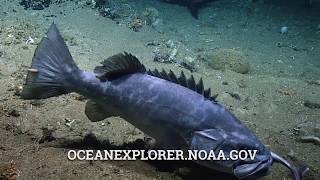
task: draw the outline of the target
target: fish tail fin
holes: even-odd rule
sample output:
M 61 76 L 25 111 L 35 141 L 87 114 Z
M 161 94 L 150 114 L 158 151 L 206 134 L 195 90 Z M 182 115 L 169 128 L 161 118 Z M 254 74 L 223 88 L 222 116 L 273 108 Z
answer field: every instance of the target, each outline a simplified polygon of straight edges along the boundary
M 195 19 L 199 19 L 199 15 L 197 14 L 199 14 L 199 10 L 200 6 L 196 4 L 192 4 L 187 7 L 191 14 Z
M 28 71 L 26 82 L 23 88 L 21 95 L 21 99 L 42 99 L 60 95 L 68 93 L 72 91 L 72 82 L 76 80 L 80 70 L 74 62 L 70 53 L 55 24 L 53 23 L 50 27 L 47 33 L 47 36 L 43 38 L 37 48 L 33 57 L 31 67 Z

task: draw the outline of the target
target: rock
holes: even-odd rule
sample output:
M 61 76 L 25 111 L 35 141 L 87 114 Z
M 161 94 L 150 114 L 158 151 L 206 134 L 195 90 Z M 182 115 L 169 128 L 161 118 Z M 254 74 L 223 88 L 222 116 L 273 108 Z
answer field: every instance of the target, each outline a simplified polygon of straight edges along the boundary
M 144 24 L 142 19 L 136 16 L 133 18 L 132 18 L 129 24 L 129 28 L 136 32 L 137 32 L 142 28 Z
M 52 2 L 52 0 L 21 0 L 20 3 L 20 5 L 24 6 L 25 9 L 41 10 L 42 10 L 47 7 L 49 7 L 49 6 Z
M 112 20 L 116 21 L 117 25 L 119 23 L 124 24 L 128 24 L 132 21 L 133 17 L 135 17 L 137 16 L 136 9 L 133 7 L 128 3 L 124 3 L 124 1 L 114 0 L 91 0 L 93 1 L 92 6 L 93 8 L 97 8 L 101 16 L 109 18 Z
M 157 9 L 150 7 L 151 8 L 146 8 L 142 14 L 147 25 L 150 25 L 154 27 L 158 25 L 160 21 L 159 17 L 159 13 Z
M 30 103 L 32 106 L 39 107 L 45 104 L 43 100 L 32 100 Z
M 53 135 L 54 129 L 44 128 L 42 128 L 42 136 L 39 142 L 40 143 L 50 142 L 56 140 L 56 139 Z
M 247 83 L 245 82 L 246 81 L 242 79 L 238 81 L 237 84 L 240 88 L 246 88 L 247 87 Z
M 228 85 L 228 82 L 224 81 L 223 80 L 222 85 Z
M 17 110 L 13 109 L 11 109 L 8 113 L 9 116 L 15 117 L 19 117 L 20 115 L 20 114 Z
M 210 67 L 214 69 L 221 70 L 223 70 L 228 69 L 238 73 L 245 74 L 249 72 L 250 68 L 249 63 L 246 58 L 243 54 L 242 52 L 232 49 L 222 49 L 218 51 L 210 56 L 209 57 L 208 62 Z
M 160 43 L 153 40 L 148 42 L 144 45 L 147 46 L 159 46 L 160 44 Z
M 102 8 L 103 8 L 110 4 L 109 0 L 91 0 L 91 4 L 95 6 L 95 7 Z

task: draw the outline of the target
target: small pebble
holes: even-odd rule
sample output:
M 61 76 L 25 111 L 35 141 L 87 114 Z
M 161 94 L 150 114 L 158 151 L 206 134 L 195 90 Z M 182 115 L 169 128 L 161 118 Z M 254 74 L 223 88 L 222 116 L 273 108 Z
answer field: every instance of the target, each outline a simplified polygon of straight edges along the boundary
M 295 154 L 293 150 L 291 148 L 289 152 L 287 155 L 292 158 L 296 155 Z
M 36 107 L 38 107 L 44 104 L 44 101 L 38 100 L 34 100 L 30 102 L 30 104 Z
M 247 86 L 246 82 L 244 81 L 246 80 L 241 79 L 243 80 L 238 81 L 237 84 L 240 88 L 246 88 Z

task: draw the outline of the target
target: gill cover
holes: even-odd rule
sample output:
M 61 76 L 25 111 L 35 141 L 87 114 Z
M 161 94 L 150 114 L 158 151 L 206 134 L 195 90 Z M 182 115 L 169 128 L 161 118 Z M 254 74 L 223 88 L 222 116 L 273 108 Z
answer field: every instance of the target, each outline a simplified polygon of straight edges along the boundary
M 221 129 L 209 129 L 201 131 L 197 131 L 193 134 L 191 142 L 191 150 L 204 150 L 208 152 L 213 150 L 217 155 L 221 151 L 223 151 L 226 158 L 226 160 L 216 161 L 204 161 L 200 163 L 206 166 L 220 171 L 232 173 L 239 179 L 256 176 L 265 176 L 269 168 L 272 164 L 272 160 L 271 155 L 269 150 L 265 148 L 262 144 L 260 146 L 256 146 L 256 142 L 248 138 L 247 142 L 243 142 L 243 140 L 229 133 L 227 133 Z M 230 157 L 230 152 L 233 150 L 254 150 L 258 150 L 258 151 L 253 160 L 249 158 L 245 160 L 232 160 Z

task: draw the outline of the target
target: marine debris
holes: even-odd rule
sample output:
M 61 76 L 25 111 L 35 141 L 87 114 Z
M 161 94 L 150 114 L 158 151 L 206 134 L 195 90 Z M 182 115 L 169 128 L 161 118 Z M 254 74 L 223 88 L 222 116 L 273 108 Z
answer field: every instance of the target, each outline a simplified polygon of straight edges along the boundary
M 34 44 L 35 43 L 34 39 L 30 36 L 29 36 L 25 43 L 28 45 L 29 44 Z
M 233 92 L 225 92 L 227 93 L 233 98 L 240 101 L 241 100 L 241 96 L 237 93 Z
M 71 127 L 72 125 L 75 121 L 73 118 L 72 120 L 69 118 L 65 118 L 65 124 L 67 127 Z
M 305 106 L 311 109 L 320 109 L 320 103 L 314 102 L 309 100 L 305 100 L 303 104 Z
M 137 32 L 141 29 L 144 24 L 144 23 L 141 18 L 140 18 L 136 16 L 134 17 L 133 17 L 129 24 L 129 28 L 136 32 Z
M 293 130 L 293 132 L 296 136 L 297 137 L 296 140 L 303 143 L 312 143 L 316 145 L 320 145 L 320 126 L 318 123 L 310 121 L 309 121 L 297 125 Z
M 152 59 L 156 62 L 172 64 L 175 64 L 184 68 L 187 69 L 192 72 L 196 71 L 197 68 L 199 64 L 199 59 L 196 58 L 192 52 L 189 52 L 188 48 L 183 44 L 181 42 L 170 40 L 169 40 L 164 43 L 161 43 L 155 47 L 157 48 L 153 50 L 154 55 L 154 59 Z
M 320 145 L 320 138 L 315 136 L 302 136 L 301 138 L 300 136 L 300 141 L 303 142 L 309 143 L 307 142 L 313 143 L 317 145 Z
M 156 28 L 161 24 L 162 20 L 162 19 L 159 18 L 160 14 L 158 10 L 157 9 L 153 7 L 149 7 L 145 8 L 142 12 L 139 12 L 136 7 L 135 9 L 135 4 L 126 2 L 126 1 L 104 0 L 92 0 L 86 4 L 90 5 L 93 8 L 98 10 L 98 11 L 101 16 L 106 17 L 112 20 L 117 22 L 119 24 L 127 24 L 129 28 L 136 32 L 137 32 L 145 25 L 150 26 L 154 28 Z

